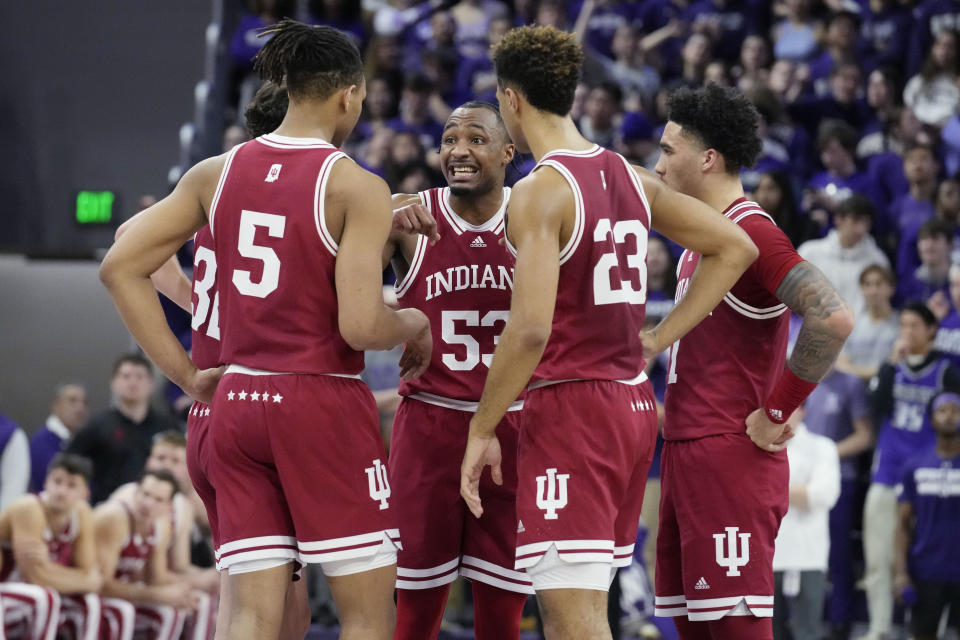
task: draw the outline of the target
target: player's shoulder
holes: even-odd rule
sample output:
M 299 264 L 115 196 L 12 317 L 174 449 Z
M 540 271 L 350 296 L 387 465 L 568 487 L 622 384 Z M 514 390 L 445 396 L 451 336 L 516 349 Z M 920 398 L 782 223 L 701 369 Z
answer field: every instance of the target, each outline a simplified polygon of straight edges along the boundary
M 363 168 L 345 154 L 341 159 L 335 162 L 331 170 L 326 189 L 327 198 L 339 198 L 346 202 L 372 195 L 390 198 L 390 190 L 384 179 Z
M 118 501 L 112 501 L 108 500 L 94 507 L 92 511 L 94 519 L 100 524 L 114 524 L 121 523 L 126 527 L 127 519 L 127 513 L 122 503 Z
M 520 210 L 525 215 L 547 218 L 564 213 L 574 207 L 574 195 L 565 177 L 557 170 L 549 165 L 542 165 L 514 185 L 510 192 L 509 207 L 511 216 Z
M 234 149 L 216 156 L 213 156 L 200 161 L 192 167 L 183 175 L 178 183 L 178 188 L 196 188 L 203 189 L 211 186 L 215 188 L 218 183 L 229 158 L 233 155 Z
M 38 517 L 44 519 L 43 509 L 39 499 L 33 494 L 25 494 L 12 501 L 4 511 L 4 515 L 9 515 L 17 518 L 30 517 L 34 518 Z

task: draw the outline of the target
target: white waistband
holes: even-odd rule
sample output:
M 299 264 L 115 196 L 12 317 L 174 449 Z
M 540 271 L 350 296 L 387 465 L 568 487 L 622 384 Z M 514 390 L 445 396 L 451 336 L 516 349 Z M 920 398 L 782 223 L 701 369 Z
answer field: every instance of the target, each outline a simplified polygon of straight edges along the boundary
M 424 392 L 419 392 L 406 397 L 426 403 L 451 409 L 475 413 L 479 407 L 479 402 L 459 400 Z M 523 409 L 523 401 L 519 400 L 512 403 L 507 411 L 518 411 Z
M 540 388 L 569 382 L 590 381 L 604 381 L 595 379 L 566 379 L 562 380 L 542 380 L 532 383 L 527 388 L 531 390 Z M 641 384 L 647 381 L 647 373 L 642 371 L 639 375 L 631 379 L 617 380 L 611 380 L 609 381 L 633 386 Z
M 321 374 L 296 374 L 292 372 L 275 372 L 256 369 L 234 364 L 229 364 L 225 370 L 225 374 L 234 373 L 257 376 L 284 375 L 322 375 L 334 377 L 354 379 L 361 379 L 361 375 L 353 374 L 323 373 Z

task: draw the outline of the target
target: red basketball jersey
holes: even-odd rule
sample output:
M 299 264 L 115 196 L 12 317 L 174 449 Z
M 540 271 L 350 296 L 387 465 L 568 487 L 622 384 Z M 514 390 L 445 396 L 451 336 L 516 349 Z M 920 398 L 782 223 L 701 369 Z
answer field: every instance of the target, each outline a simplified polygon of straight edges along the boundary
M 194 362 L 199 369 L 217 367 L 220 363 L 219 298 L 217 291 L 216 282 L 217 265 L 213 241 L 209 226 L 205 226 L 197 232 L 194 241 L 194 257 L 192 307 L 192 337 L 191 354 Z
M 69 567 L 73 567 L 73 546 L 78 534 L 78 524 L 76 511 L 73 511 L 62 529 L 56 532 L 52 531 L 48 525 L 44 527 L 42 536 L 47 548 L 50 561 L 56 564 Z M 0 568 L 0 582 L 11 581 L 19 581 L 23 579 L 18 570 L 11 543 L 5 543 L 0 550 L 2 554 L 2 568 Z M 42 502 L 42 498 L 37 494 L 36 499 Z
M 530 383 L 578 379 L 631 380 L 642 374 L 645 364 L 639 334 L 644 324 L 646 292 L 646 254 L 650 221 L 650 211 L 639 177 L 622 156 L 598 147 L 585 151 L 558 150 L 545 155 L 534 170 L 550 166 L 565 178 L 574 194 L 576 215 L 574 228 L 569 240 L 561 250 L 559 281 L 551 334 L 542 358 Z
M 219 319 L 221 338 L 220 362 L 274 372 L 316 374 L 358 374 L 363 368 L 363 354 L 350 348 L 339 333 L 335 267 L 338 246 L 327 229 L 324 210 L 325 192 L 334 163 L 348 157 L 333 146 L 319 139 L 292 138 L 270 134 L 237 146 L 229 153 L 209 212 L 217 265 L 216 285 L 219 296 Z
M 756 203 L 740 198 L 730 205 L 723 214 L 744 229 L 759 249 L 759 256 L 711 313 L 671 348 L 668 373 L 663 434 L 666 439 L 682 440 L 718 434 L 744 432 L 746 416 L 761 406 L 781 376 L 785 363 L 790 310 L 774 295 L 782 279 L 801 259 L 790 242 L 769 216 Z M 677 302 L 684 295 L 701 256 L 687 249 L 682 255 L 678 267 Z
M 514 258 L 498 243 L 504 232 L 504 214 L 510 194 L 510 188 L 504 188 L 501 209 L 480 227 L 469 224 L 453 211 L 449 201 L 449 187 L 421 192 L 420 198 L 436 220 L 441 238 L 436 245 L 430 246 L 426 236 L 419 236 L 408 274 L 396 284 L 398 301 L 402 307 L 420 309 L 430 318 L 434 347 L 430 366 L 420 378 L 401 382 L 399 393 L 452 408 L 462 408 L 456 403 L 443 402 L 447 399 L 475 402 L 479 400 L 498 339 L 508 317 L 513 284 Z
M 121 550 L 115 573 L 116 579 L 127 582 L 142 581 L 147 561 L 152 553 L 157 542 L 157 537 L 155 525 L 151 526 L 150 532 L 144 537 L 135 532 L 133 516 L 127 504 L 122 504 L 124 511 L 128 514 L 129 532 L 126 540 Z

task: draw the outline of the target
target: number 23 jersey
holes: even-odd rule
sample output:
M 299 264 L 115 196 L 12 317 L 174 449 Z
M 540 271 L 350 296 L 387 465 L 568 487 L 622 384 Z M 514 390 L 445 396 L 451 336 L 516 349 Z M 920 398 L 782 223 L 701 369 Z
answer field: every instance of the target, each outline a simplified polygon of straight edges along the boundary
M 531 388 L 543 383 L 577 380 L 635 381 L 643 372 L 645 364 L 639 334 L 644 325 L 647 282 L 646 255 L 651 220 L 649 206 L 638 175 L 622 156 L 596 146 L 586 151 L 555 150 L 543 156 L 534 170 L 547 165 L 561 174 L 573 192 L 575 208 L 574 226 L 568 241 L 560 251 L 560 270 L 551 334 L 540 362 L 531 379 Z
M 420 199 L 437 221 L 440 240 L 432 247 L 425 236 L 418 236 L 416 249 L 407 274 L 395 284 L 400 307 L 420 309 L 430 320 L 434 344 L 430 367 L 419 379 L 401 381 L 400 394 L 451 408 L 471 409 L 459 401 L 473 404 L 479 400 L 499 337 L 508 318 L 513 285 L 514 259 L 499 242 L 504 233 L 504 216 L 511 190 L 504 186 L 501 208 L 487 221 L 478 227 L 467 222 L 451 208 L 449 188 L 434 188 L 420 193 Z

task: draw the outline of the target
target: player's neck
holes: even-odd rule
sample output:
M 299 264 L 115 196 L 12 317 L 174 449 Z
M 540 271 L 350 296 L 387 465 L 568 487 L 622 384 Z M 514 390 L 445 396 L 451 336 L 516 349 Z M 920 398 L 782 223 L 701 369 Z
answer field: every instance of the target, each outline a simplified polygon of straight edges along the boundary
M 531 152 L 537 162 L 548 153 L 555 150 L 564 149 L 578 151 L 588 150 L 596 146 L 581 135 L 570 116 L 558 116 L 550 114 L 532 113 L 523 125 L 524 134 Z
M 450 204 L 455 213 L 471 225 L 479 226 L 485 223 L 493 217 L 501 207 L 503 202 L 503 185 L 501 184 L 481 195 L 459 196 L 450 191 Z
M 725 173 L 706 174 L 705 179 L 701 183 L 702 187 L 700 193 L 696 197 L 722 213 L 735 201 L 746 196 L 738 176 L 731 176 Z
M 48 528 L 52 531 L 59 531 L 63 529 L 71 514 L 71 510 L 57 510 L 48 505 L 41 494 L 40 500 L 46 523 Z
M 280 125 L 274 132 L 279 135 L 297 138 L 318 138 L 329 142 L 333 140 L 336 129 L 335 113 L 330 109 L 319 107 L 312 109 L 294 108 L 292 103 Z
M 936 451 L 939 456 L 943 458 L 954 458 L 960 455 L 960 433 L 956 432 L 950 434 L 937 433 L 937 438 Z

